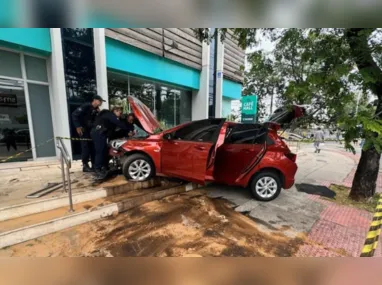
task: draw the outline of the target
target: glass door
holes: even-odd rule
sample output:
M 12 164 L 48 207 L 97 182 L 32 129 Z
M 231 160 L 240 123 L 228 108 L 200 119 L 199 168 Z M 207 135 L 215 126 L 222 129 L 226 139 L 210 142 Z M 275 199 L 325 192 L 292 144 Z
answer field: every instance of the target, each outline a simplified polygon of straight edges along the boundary
M 25 95 L 22 81 L 16 80 L 2 79 L 0 76 L 0 161 L 4 160 L 19 153 L 31 148 L 31 143 Z M 8 162 L 25 161 L 32 158 L 32 152 L 30 151 L 6 161 Z

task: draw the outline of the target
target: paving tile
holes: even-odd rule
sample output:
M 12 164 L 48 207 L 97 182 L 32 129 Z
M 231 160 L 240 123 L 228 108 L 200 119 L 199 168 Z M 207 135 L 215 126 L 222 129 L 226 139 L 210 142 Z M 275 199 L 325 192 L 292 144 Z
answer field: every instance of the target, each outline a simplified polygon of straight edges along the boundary
M 372 214 L 364 210 L 361 210 L 350 207 L 338 205 L 334 203 L 327 203 L 327 207 L 321 213 L 321 219 L 335 223 L 349 228 L 356 229 L 368 229 L 370 225 L 370 221 L 372 220 Z
M 298 257 L 341 257 L 344 256 L 337 252 L 328 250 L 320 246 L 306 244 L 306 245 L 301 246 L 295 256 Z
M 346 227 L 326 220 L 321 219 L 313 226 L 308 236 L 310 240 L 321 245 L 325 248 L 329 248 L 333 250 L 344 250 L 346 254 L 353 257 L 357 257 L 360 255 L 365 239 L 367 233 L 367 229 L 355 229 Z

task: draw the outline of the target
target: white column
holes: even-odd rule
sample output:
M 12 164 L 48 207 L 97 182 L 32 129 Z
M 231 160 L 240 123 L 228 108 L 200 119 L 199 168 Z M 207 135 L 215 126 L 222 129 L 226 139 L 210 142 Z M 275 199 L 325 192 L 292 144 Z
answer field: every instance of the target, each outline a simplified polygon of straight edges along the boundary
M 52 112 L 53 116 L 60 119 L 53 120 L 54 128 L 54 132 L 55 136 L 70 137 L 70 130 L 68 108 L 65 79 L 64 66 L 63 52 L 62 47 L 61 30 L 58 28 L 50 28 L 52 50 L 50 64 L 50 70 L 47 71 L 50 72 L 52 96 L 53 101 L 51 105 L 53 106 Z M 71 144 L 70 140 L 65 140 L 64 142 L 71 156 L 72 156 L 72 151 Z
M 219 37 L 217 40 L 217 51 L 216 59 L 217 57 L 216 68 L 216 90 L 215 111 L 215 117 L 218 118 L 222 117 L 223 92 L 223 77 L 224 55 L 224 44 L 221 40 L 220 38 L 220 34 L 219 33 Z
M 26 69 L 25 64 L 25 58 L 23 52 L 20 56 L 21 65 L 23 82 L 24 82 L 24 93 L 26 105 L 28 121 L 28 124 L 30 132 L 30 138 L 32 150 L 32 157 L 35 161 L 37 157 L 35 148 L 36 146 L 35 142 L 34 129 L 32 115 L 32 111 L 30 105 L 29 89 L 27 81 Z
M 203 41 L 202 48 L 202 70 L 200 76 L 200 83 L 199 90 L 193 91 L 192 98 L 192 120 L 199 120 L 208 118 L 209 99 L 209 79 L 210 57 L 210 45 L 204 42 Z
M 105 33 L 105 28 L 94 28 L 94 52 L 95 56 L 96 74 L 97 88 L 97 92 L 105 101 L 101 108 L 109 108 L 108 91 L 107 73 L 106 56 Z

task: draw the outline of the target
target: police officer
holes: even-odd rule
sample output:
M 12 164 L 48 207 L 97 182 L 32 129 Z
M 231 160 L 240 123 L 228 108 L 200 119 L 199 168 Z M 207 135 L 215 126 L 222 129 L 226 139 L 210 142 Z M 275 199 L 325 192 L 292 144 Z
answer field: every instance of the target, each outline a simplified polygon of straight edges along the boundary
M 92 102 L 83 104 L 72 113 L 72 120 L 77 133 L 80 138 L 89 139 L 81 141 L 81 152 L 83 167 L 83 172 L 90 172 L 94 171 L 94 148 L 93 143 L 90 139 L 90 132 L 96 117 L 99 111 L 99 108 L 105 100 L 101 96 L 97 95 L 93 97 Z M 89 163 L 90 159 L 92 163 L 92 168 L 90 168 Z
M 117 128 L 119 128 L 124 131 L 129 131 L 128 126 L 121 121 L 119 119 L 122 113 L 122 108 L 118 107 L 113 107 L 112 111 L 106 110 L 102 110 L 97 117 L 95 121 L 94 126 L 91 131 L 91 136 L 93 140 L 95 148 L 95 164 L 96 178 L 101 180 L 106 178 L 107 174 L 106 167 L 107 149 L 107 139 L 111 137 Z
M 135 130 L 134 126 L 135 118 L 134 114 L 130 113 L 122 120 L 121 118 L 121 122 L 125 124 L 127 126 L 128 130 L 124 130 L 117 128 L 110 138 L 109 139 L 111 140 L 124 138 L 131 137 L 135 134 Z

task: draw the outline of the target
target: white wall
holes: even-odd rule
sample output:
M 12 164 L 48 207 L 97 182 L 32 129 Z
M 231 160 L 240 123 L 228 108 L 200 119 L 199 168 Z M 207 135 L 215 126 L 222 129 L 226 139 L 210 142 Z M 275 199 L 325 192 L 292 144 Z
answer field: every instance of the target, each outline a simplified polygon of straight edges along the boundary
M 209 94 L 208 96 L 209 86 L 209 72 L 210 60 L 209 56 L 210 50 L 210 45 L 203 42 L 202 47 L 202 70 L 200 76 L 200 85 L 199 90 L 193 91 L 192 96 L 192 120 L 199 120 L 208 118 L 208 106 L 209 108 L 208 100 Z
M 224 97 L 223 96 L 222 103 L 222 113 L 221 117 L 223 118 L 227 118 L 228 116 L 232 114 L 232 100 L 230 98 Z

